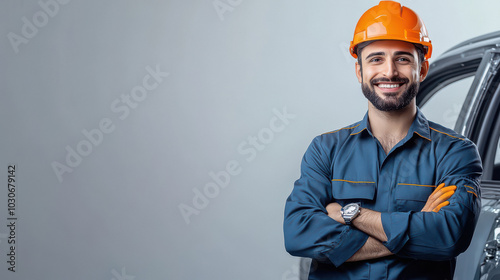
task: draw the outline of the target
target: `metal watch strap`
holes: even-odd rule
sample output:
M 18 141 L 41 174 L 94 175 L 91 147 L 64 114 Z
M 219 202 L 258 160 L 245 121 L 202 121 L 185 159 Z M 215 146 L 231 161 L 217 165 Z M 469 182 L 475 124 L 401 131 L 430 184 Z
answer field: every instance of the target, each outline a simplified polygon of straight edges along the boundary
M 359 215 L 360 209 L 360 204 L 362 204 L 358 202 L 356 203 L 350 203 L 342 207 L 341 213 L 343 218 L 346 225 L 351 225 L 353 220 Z M 356 205 L 357 207 L 356 212 L 355 212 L 351 214 L 346 214 L 343 209 L 352 205 Z

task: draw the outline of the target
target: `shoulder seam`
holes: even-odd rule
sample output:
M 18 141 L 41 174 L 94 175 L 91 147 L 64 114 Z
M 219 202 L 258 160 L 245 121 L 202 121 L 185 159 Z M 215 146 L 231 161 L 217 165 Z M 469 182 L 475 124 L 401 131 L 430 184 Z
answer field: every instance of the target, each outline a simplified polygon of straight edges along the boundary
M 459 139 L 465 141 L 465 139 L 463 138 L 457 137 L 444 132 L 438 130 L 430 126 L 429 127 L 429 128 L 437 132 L 448 136 L 454 138 Z
M 352 129 L 357 127 L 361 124 L 357 124 L 357 125 L 349 127 L 342 128 L 329 132 L 327 132 L 320 135 L 322 135 L 335 133 L 341 130 L 348 129 Z
M 432 142 L 432 140 L 428 138 L 423 136 L 419 133 L 417 131 L 413 132 L 415 133 L 421 137 L 431 142 Z

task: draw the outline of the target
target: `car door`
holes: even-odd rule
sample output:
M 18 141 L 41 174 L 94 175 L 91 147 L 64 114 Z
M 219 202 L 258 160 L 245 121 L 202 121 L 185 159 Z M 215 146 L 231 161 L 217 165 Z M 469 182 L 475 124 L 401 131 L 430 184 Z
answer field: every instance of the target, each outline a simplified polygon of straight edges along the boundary
M 500 107 L 500 32 L 495 32 L 472 39 L 456 46 L 445 53 L 431 65 L 427 79 L 421 85 L 421 89 L 417 98 L 417 104 L 429 119 L 451 128 L 467 137 L 476 143 L 483 163 L 483 175 L 481 183 L 481 189 L 482 209 L 472 241 L 467 251 L 458 257 L 455 275 L 455 279 L 500 279 L 500 268 L 498 264 L 500 260 L 500 150 Z

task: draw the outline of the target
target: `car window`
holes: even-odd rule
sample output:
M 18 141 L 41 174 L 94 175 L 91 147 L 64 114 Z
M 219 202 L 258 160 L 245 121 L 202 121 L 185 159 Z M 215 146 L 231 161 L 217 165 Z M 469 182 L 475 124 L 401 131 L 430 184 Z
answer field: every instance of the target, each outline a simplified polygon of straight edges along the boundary
M 475 76 L 469 76 L 453 82 L 440 89 L 424 104 L 421 110 L 426 117 L 428 119 L 449 128 L 454 129 L 459 115 L 464 102 Z
M 500 139 L 496 138 L 498 139 L 493 140 L 496 144 L 496 150 L 493 167 L 492 176 L 491 180 L 500 180 Z

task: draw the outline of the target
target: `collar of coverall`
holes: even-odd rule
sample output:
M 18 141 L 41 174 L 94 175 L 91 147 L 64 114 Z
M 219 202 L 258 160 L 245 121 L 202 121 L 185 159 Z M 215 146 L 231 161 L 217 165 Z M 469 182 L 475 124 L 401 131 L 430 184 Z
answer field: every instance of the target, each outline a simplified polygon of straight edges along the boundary
M 414 134 L 420 137 L 430 141 L 430 130 L 428 122 L 418 107 L 417 106 L 417 111 L 416 116 L 406 136 L 403 140 L 405 142 L 411 138 Z M 355 127 L 351 133 L 351 135 L 361 135 L 363 134 L 373 136 L 368 120 L 368 111 L 359 125 Z

